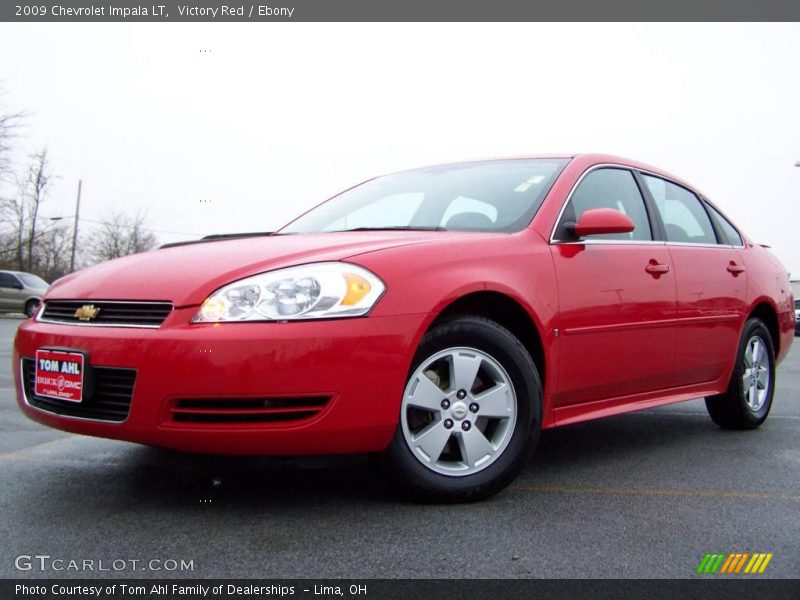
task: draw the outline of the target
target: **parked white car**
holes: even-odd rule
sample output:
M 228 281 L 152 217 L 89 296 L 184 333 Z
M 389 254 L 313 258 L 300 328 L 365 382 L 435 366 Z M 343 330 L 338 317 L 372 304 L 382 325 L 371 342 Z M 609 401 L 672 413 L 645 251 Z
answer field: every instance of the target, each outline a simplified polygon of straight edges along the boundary
M 7 312 L 24 313 L 29 317 L 33 315 L 49 285 L 46 281 L 36 275 L 24 272 L 8 271 L 0 271 L 0 312 Z

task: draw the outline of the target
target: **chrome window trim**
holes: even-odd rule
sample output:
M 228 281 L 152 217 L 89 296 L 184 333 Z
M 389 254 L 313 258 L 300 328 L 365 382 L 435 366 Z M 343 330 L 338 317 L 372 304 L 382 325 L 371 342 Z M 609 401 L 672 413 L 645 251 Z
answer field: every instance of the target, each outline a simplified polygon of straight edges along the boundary
M 699 247 L 714 248 L 733 249 L 738 247 L 727 244 L 714 244 L 700 243 L 678 242 L 667 242 L 667 244 L 671 246 L 686 247 Z
M 134 388 L 131 395 L 131 402 L 129 408 L 128 414 L 124 420 L 120 421 L 116 421 L 73 416 L 61 414 L 43 409 L 35 406 L 30 403 L 25 390 L 25 376 L 23 366 L 23 362 L 26 358 L 35 362 L 35 359 L 21 356 L 19 362 L 20 390 L 24 402 L 27 407 L 42 414 L 58 418 L 63 418 L 81 421 L 85 421 L 110 425 L 122 425 L 128 421 L 133 407 L 133 396 L 135 392 L 136 384 L 134 381 Z M 138 371 L 135 369 L 131 369 L 135 371 L 138 379 Z
M 559 240 L 555 238 L 556 231 L 566 209 L 573 196 L 576 189 L 587 175 L 596 170 L 607 168 L 613 168 L 626 170 L 633 176 L 633 168 L 625 165 L 612 163 L 600 163 L 602 164 L 593 165 L 584 171 L 572 187 L 567 197 L 560 210 L 552 228 L 549 240 L 549 244 L 584 244 L 588 243 L 593 244 L 600 242 L 626 243 L 631 242 L 644 243 L 663 242 L 659 240 L 595 240 L 588 242 L 579 242 L 567 240 Z
M 681 183 L 663 175 L 649 171 L 645 169 L 637 169 L 641 174 L 661 179 L 687 190 L 696 196 L 701 203 L 707 202 L 717 210 L 729 224 L 738 233 L 740 238 L 744 240 L 744 236 L 740 230 L 726 217 L 722 211 L 706 199 L 698 192 L 685 184 Z M 667 243 L 671 245 L 707 247 L 719 247 L 743 249 L 747 246 L 744 245 L 716 244 L 695 243 L 685 242 L 674 242 L 668 241 Z M 710 214 L 708 219 L 711 220 Z
M 666 245 L 666 242 L 662 240 L 612 240 L 604 239 L 602 240 L 567 241 L 562 241 L 556 240 L 552 245 L 637 245 L 662 246 Z
M 48 300 L 41 303 L 41 308 L 37 313 L 34 319 L 38 322 L 60 325 L 86 327 L 132 328 L 137 329 L 158 329 L 164 324 L 154 325 L 116 324 L 106 323 L 102 323 L 62 321 L 42 318 Z M 114 300 L 96 300 L 64 299 L 54 299 L 53 302 L 84 302 L 91 305 L 94 302 L 106 304 L 152 305 L 169 306 L 170 310 L 165 317 L 164 321 L 171 315 L 175 308 L 171 302 L 163 301 L 136 301 Z
M 559 240 L 555 238 L 555 233 L 566 209 L 575 191 L 585 177 L 594 170 L 605 168 L 614 168 L 627 170 L 631 173 L 635 170 L 642 174 L 662 179 L 687 190 L 696 196 L 702 204 L 703 199 L 699 193 L 683 184 L 663 175 L 644 169 L 616 163 L 601 163 L 590 167 L 584 171 L 572 187 L 560 210 L 552 228 L 549 240 L 549 245 L 604 245 L 615 244 L 638 245 L 659 245 L 738 249 L 746 249 L 745 245 L 714 244 L 683 242 L 674 242 L 666 240 L 593 240 L 575 241 Z M 726 218 L 729 223 L 737 232 L 741 238 L 745 239 L 740 230 Z M 725 216 L 715 205 L 715 209 Z
M 740 249 L 746 248 L 745 237 L 742 232 L 717 206 L 704 196 L 698 193 L 696 194 L 705 205 L 718 213 L 723 219 L 738 235 L 738 237 L 743 241 L 742 245 L 730 245 L 730 247 Z M 713 222 L 714 218 L 710 215 L 709 215 Z

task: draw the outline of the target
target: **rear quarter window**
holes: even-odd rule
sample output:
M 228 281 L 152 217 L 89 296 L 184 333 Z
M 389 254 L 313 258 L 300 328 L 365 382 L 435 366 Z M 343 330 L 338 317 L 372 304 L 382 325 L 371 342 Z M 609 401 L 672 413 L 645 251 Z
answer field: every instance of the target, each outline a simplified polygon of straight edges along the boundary
M 716 209 L 708 203 L 705 204 L 708 210 L 717 227 L 722 233 L 726 239 L 720 241 L 735 246 L 742 246 L 744 245 L 742 237 L 729 221 Z

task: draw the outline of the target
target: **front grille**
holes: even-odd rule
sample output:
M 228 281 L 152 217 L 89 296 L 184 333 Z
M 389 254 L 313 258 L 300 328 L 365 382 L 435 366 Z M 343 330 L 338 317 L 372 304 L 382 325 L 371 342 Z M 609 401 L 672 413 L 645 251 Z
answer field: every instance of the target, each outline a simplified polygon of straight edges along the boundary
M 35 361 L 30 358 L 22 358 L 22 374 L 25 397 L 31 406 L 46 411 L 65 416 L 116 422 L 123 422 L 128 416 L 137 372 L 132 369 L 101 367 L 91 367 L 93 378 L 93 395 L 80 403 L 35 396 Z
M 39 319 L 41 321 L 84 325 L 155 328 L 160 326 L 172 310 L 172 305 L 167 302 L 141 302 L 61 300 L 47 300 Z M 97 310 L 95 316 L 86 320 L 82 320 L 74 313 L 83 307 L 92 307 Z
M 305 397 L 255 398 L 209 398 L 179 399 L 170 407 L 170 418 L 174 423 L 268 423 L 298 421 L 310 418 L 320 413 L 331 399 L 327 396 L 309 396 Z

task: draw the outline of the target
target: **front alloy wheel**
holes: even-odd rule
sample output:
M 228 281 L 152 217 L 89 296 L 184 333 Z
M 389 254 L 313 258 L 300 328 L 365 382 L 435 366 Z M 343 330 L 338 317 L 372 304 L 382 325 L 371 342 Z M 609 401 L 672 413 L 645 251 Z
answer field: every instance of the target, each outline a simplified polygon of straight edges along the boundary
M 461 316 L 434 326 L 424 337 L 415 356 L 403 395 L 398 428 L 385 456 L 384 464 L 390 479 L 401 491 L 425 501 L 464 501 L 481 499 L 497 492 L 510 483 L 524 465 L 538 439 L 541 420 L 541 386 L 536 367 L 525 348 L 511 332 L 493 321 L 477 316 Z
M 451 476 L 463 476 L 475 473 L 489 466 L 505 449 L 512 435 L 516 421 L 517 401 L 513 384 L 503 368 L 493 357 L 475 348 L 458 347 L 446 349 L 431 356 L 418 367 L 409 380 L 403 399 L 401 411 L 401 424 L 405 441 L 417 459 L 425 466 L 435 472 Z

